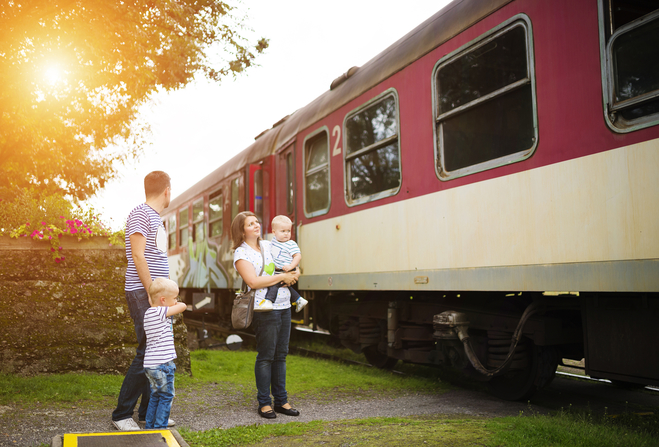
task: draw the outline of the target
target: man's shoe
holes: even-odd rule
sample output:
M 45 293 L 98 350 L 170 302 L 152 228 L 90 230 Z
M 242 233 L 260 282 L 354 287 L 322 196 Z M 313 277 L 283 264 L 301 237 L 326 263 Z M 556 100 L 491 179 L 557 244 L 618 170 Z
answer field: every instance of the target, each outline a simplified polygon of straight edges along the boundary
M 274 411 L 272 410 L 270 410 L 263 412 L 260 407 L 258 410 L 258 414 L 262 417 L 264 418 L 271 419 L 276 418 L 276 415 Z
M 175 426 L 176 424 L 174 420 L 170 418 L 169 417 L 167 426 L 170 427 Z M 139 423 L 141 423 L 145 424 L 147 422 L 144 420 L 139 420 Z
M 123 431 L 134 431 L 141 430 L 137 423 L 131 418 L 128 418 L 123 420 L 117 421 L 112 421 L 113 424 L 118 430 Z
M 282 406 L 275 406 L 274 409 L 275 412 L 283 414 L 289 416 L 298 416 L 300 415 L 299 411 L 293 408 L 285 408 Z
M 254 312 L 269 312 L 273 310 L 273 306 L 271 302 L 270 301 L 265 299 L 260 299 L 262 300 L 257 301 L 256 305 L 254 309 Z
M 301 297 L 294 303 L 296 306 L 296 312 L 300 312 L 308 303 L 309 302 L 305 299 Z

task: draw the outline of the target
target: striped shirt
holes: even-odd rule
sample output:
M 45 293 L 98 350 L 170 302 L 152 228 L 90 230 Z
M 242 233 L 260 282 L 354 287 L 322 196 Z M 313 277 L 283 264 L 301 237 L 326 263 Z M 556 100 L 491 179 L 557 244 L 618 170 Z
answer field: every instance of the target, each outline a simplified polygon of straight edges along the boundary
M 293 260 L 293 255 L 302 253 L 299 248 L 295 241 L 291 240 L 284 242 L 279 242 L 273 237 L 271 244 L 271 253 L 277 269 L 282 269 L 286 265 L 290 264 Z
M 164 306 L 158 306 L 147 309 L 144 315 L 144 329 L 147 339 L 143 367 L 146 368 L 152 368 L 177 358 L 174 344 L 173 331 L 171 321 L 166 315 L 168 307 Z
M 125 291 L 132 291 L 140 289 L 145 289 L 139 277 L 134 263 L 130 241 L 130 235 L 137 233 L 142 234 L 146 239 L 145 253 L 144 253 L 152 280 L 159 277 L 169 278 L 169 266 L 167 256 L 167 235 L 159 214 L 145 202 L 132 210 L 128 217 L 125 235 L 126 256 L 128 261 L 125 280 Z

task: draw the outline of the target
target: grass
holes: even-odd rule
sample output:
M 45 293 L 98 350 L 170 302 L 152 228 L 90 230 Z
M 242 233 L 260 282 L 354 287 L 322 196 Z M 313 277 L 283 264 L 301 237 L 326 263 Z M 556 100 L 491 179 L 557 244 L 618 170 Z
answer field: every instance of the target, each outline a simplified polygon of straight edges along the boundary
M 35 403 L 50 404 L 67 404 L 86 401 L 95 402 L 104 402 L 111 397 L 115 400 L 124 377 L 116 375 L 104 375 L 89 373 L 64 374 L 41 375 L 32 377 L 22 377 L 14 375 L 0 374 L 0 405 L 6 405 L 16 403 L 27 405 Z
M 320 397 L 327 398 L 329 392 L 337 398 L 343 395 L 357 396 L 378 395 L 384 392 L 398 394 L 409 392 L 429 392 L 440 393 L 449 389 L 448 385 L 440 382 L 437 377 L 410 377 L 361 365 L 343 364 L 336 362 L 292 355 L 287 359 L 287 389 L 290 394 L 302 397 Z M 225 351 L 194 351 L 191 353 L 193 377 L 177 377 L 177 384 L 184 386 L 193 386 L 211 382 L 216 383 L 220 381 L 231 386 L 240 385 L 249 389 L 253 395 L 254 381 L 254 367 L 256 352 L 244 351 L 229 352 Z
M 608 415 L 596 416 L 586 411 L 562 410 L 551 416 L 545 416 L 535 415 L 492 419 L 486 423 L 487 428 L 493 432 L 492 445 L 540 447 L 547 446 L 597 447 L 606 447 L 659 446 L 659 416 L 652 414 L 642 416 L 629 413 L 615 418 Z
M 659 445 L 657 438 L 652 431 L 639 430 L 637 425 L 627 427 L 605 419 L 599 420 L 583 414 L 562 411 L 553 416 L 534 415 L 487 419 L 476 417 L 427 416 L 421 417 L 375 418 L 340 421 L 315 421 L 308 423 L 267 424 L 194 432 L 183 429 L 179 432 L 189 444 L 198 447 L 233 446 L 257 445 L 262 447 L 287 445 L 292 446 L 321 445 L 328 446 L 389 446 L 412 445 L 505 447 L 512 446 L 542 447 L 547 446 L 596 447 L 649 447 Z
M 485 428 L 485 419 L 475 418 L 447 418 L 439 420 L 423 417 L 405 417 L 401 418 L 373 418 L 342 421 L 299 423 L 294 422 L 285 424 L 255 425 L 244 427 L 237 427 L 225 430 L 216 429 L 203 432 L 180 431 L 186 442 L 197 447 L 234 446 L 252 445 L 267 446 L 300 446 L 313 445 L 336 446 L 366 446 L 435 445 L 466 446 L 481 445 L 492 434 Z M 438 439 L 446 443 L 437 444 Z
M 326 400 L 328 395 L 337 399 L 349 396 L 353 398 L 371 397 L 385 392 L 389 395 L 398 395 L 410 392 L 425 392 L 442 393 L 449 389 L 449 385 L 440 382 L 437 377 L 406 377 L 390 372 L 364 366 L 343 364 L 331 361 L 290 355 L 287 362 L 287 388 L 289 393 L 296 396 L 313 398 L 322 396 Z M 32 403 L 51 404 L 60 404 L 105 402 L 117 397 L 124 376 L 87 373 L 71 374 L 54 374 L 25 377 L 14 375 L 0 374 L 0 405 L 18 403 L 25 405 Z M 229 393 L 242 393 L 245 401 L 252 401 L 255 393 L 254 370 L 256 351 L 216 351 L 198 350 L 191 353 L 192 377 L 177 373 L 176 380 L 177 393 L 184 393 L 188 389 L 202 387 L 207 384 L 216 384 L 220 389 Z
M 195 446 L 252 445 L 264 446 L 321 444 L 329 446 L 443 445 L 457 446 L 478 445 L 488 447 L 527 446 L 659 446 L 659 413 L 635 414 L 627 411 L 620 415 L 598 415 L 568 408 L 550 416 L 528 413 L 513 417 L 488 419 L 475 417 L 435 415 L 422 417 L 380 418 L 334 421 L 315 421 L 307 423 L 266 424 L 193 432 L 183 427 L 178 429 L 188 443 Z M 287 361 L 288 392 L 296 398 L 357 399 L 386 396 L 391 397 L 412 393 L 443 393 L 451 387 L 441 381 L 438 369 L 400 363 L 395 369 L 407 371 L 407 376 L 363 366 L 292 355 Z M 81 409 L 112 406 L 116 400 L 123 376 L 88 374 L 42 375 L 28 378 L 11 375 L 0 375 L 0 405 L 41 406 L 76 406 Z M 234 403 L 253 405 L 255 389 L 253 371 L 256 353 L 252 351 L 198 351 L 191 352 L 193 376 L 177 375 L 177 394 L 204 388 L 210 384 L 235 398 Z M 330 346 L 323 346 L 326 353 L 344 352 Z M 310 346 L 312 350 L 319 351 L 318 347 Z

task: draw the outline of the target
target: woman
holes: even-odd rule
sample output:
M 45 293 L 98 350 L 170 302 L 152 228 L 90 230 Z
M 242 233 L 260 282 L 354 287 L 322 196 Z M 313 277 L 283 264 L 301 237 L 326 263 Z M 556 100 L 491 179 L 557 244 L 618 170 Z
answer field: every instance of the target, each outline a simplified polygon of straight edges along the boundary
M 298 416 L 299 412 L 288 403 L 286 388 L 286 357 L 288 352 L 291 324 L 291 316 L 290 293 L 287 287 L 280 287 L 272 312 L 255 312 L 253 322 L 256 339 L 257 354 L 255 368 L 256 385 L 258 392 L 257 396 L 259 404 L 258 414 L 265 418 L 276 418 L 275 412 L 291 416 Z M 261 227 L 255 214 L 251 212 L 241 212 L 234 219 L 231 226 L 231 231 L 234 253 L 234 267 L 250 289 L 256 289 L 256 301 L 264 298 L 268 287 L 283 281 L 287 285 L 294 285 L 299 277 L 299 272 L 290 272 L 274 275 L 274 264 L 270 251 L 270 242 L 260 239 Z M 262 267 L 261 247 L 263 249 L 265 264 L 261 276 L 256 276 Z M 270 395 L 271 390 L 274 398 L 274 411 Z

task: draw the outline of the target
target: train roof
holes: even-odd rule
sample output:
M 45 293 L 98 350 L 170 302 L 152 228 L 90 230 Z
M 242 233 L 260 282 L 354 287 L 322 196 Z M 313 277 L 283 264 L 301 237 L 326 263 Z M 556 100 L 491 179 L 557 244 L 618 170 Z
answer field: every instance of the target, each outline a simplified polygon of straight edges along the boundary
M 499 9 L 512 0 L 455 0 L 362 66 L 352 68 L 334 81 L 330 89 L 307 105 L 281 120 L 272 127 L 256 137 L 255 142 L 198 182 L 173 200 L 169 209 L 175 209 L 209 189 L 225 178 L 249 164 L 258 162 L 267 156 L 273 154 L 291 142 L 297 134 L 404 68 L 470 26 Z

